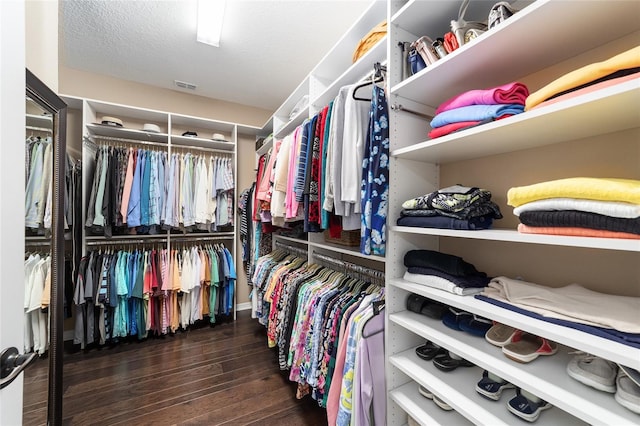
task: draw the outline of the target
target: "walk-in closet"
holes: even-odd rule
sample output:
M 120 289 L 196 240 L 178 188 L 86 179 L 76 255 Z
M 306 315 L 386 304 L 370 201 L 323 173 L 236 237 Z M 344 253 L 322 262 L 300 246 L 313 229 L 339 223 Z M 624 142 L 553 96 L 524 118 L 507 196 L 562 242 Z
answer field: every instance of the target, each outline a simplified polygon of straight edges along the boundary
M 0 224 L 0 425 L 175 424 L 238 425 L 640 425 L 640 2 L 627 0 L 356 0 L 350 1 L 182 0 L 163 2 L 54 1 L 0 1 L 0 201 L 2 209 Z

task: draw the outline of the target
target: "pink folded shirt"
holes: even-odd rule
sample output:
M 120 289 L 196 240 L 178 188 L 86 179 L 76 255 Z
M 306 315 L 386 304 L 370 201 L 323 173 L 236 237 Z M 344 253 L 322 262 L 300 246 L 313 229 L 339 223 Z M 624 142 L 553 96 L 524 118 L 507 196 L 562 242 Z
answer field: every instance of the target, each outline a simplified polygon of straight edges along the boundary
M 485 105 L 508 104 L 519 104 L 524 105 L 529 93 L 528 89 L 524 84 L 517 82 L 514 82 L 488 89 L 481 89 L 468 91 L 453 97 L 441 104 L 436 111 L 436 115 L 444 111 L 471 105 Z

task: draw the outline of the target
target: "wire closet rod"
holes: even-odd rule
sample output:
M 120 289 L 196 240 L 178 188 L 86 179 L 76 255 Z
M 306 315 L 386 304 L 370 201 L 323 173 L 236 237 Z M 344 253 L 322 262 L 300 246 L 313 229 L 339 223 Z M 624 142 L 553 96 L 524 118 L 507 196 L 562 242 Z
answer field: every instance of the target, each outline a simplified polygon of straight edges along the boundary
M 84 137 L 84 140 L 95 145 L 99 144 L 93 139 L 101 140 L 119 142 L 134 144 L 154 146 L 162 147 L 166 149 L 168 147 L 168 143 L 144 141 L 135 139 L 120 138 L 118 137 L 104 136 L 96 135 L 91 138 L 89 137 Z
M 191 237 L 185 236 L 171 236 L 170 238 L 171 242 L 197 242 L 201 241 L 224 240 L 229 240 L 234 238 L 234 235 L 215 235 L 210 236 Z
M 400 104 L 394 103 L 390 106 L 392 110 L 405 112 L 413 114 L 429 120 L 433 120 L 433 116 L 411 110 L 404 107 Z

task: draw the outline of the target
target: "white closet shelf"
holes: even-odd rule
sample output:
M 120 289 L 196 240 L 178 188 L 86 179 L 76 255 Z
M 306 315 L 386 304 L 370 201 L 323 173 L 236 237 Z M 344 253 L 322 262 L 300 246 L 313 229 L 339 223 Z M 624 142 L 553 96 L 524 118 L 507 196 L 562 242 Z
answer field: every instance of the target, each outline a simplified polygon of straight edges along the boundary
M 608 238 L 590 237 L 582 237 L 536 234 L 530 234 L 520 233 L 516 230 L 502 229 L 494 229 L 470 231 L 433 228 L 426 228 L 395 226 L 391 226 L 390 231 L 394 232 L 421 235 L 425 235 L 497 241 L 573 247 L 592 248 L 636 252 L 640 252 L 640 240 Z
M 385 262 L 385 257 L 381 256 L 373 255 L 369 255 L 363 254 L 359 251 L 359 247 L 353 247 L 345 246 L 333 243 L 323 242 L 315 242 L 309 241 L 307 245 L 314 247 L 344 254 L 383 263 Z
M 256 153 L 258 156 L 262 156 L 263 155 L 269 151 L 273 145 L 273 136 L 270 141 L 261 146 L 256 152 Z
M 139 140 L 145 142 L 153 142 L 168 143 L 169 134 L 163 133 L 156 133 L 122 127 L 117 127 L 92 123 L 87 123 L 86 127 L 91 136 L 100 136 Z
M 410 282 L 399 278 L 389 280 L 387 284 L 452 306 L 537 335 L 543 336 L 553 341 L 636 369 L 640 369 L 640 349 L 629 346 L 575 329 L 544 321 L 503 308 L 470 296 L 460 296 L 441 290 Z M 430 333 L 437 331 L 433 323 L 440 323 L 436 321 L 428 322 L 428 318 L 418 315 L 412 317 L 411 312 L 404 312 L 395 317 L 398 323 L 411 325 L 412 330 L 424 330 Z M 453 341 L 466 337 L 465 333 L 458 333 L 449 337 Z M 512 371 L 517 374 L 518 368 Z
M 355 82 L 363 79 L 373 71 L 373 64 L 376 62 L 383 62 L 386 58 L 387 37 L 385 36 L 368 51 L 355 63 L 336 79 L 320 94 L 316 98 L 311 100 L 310 104 L 317 108 L 321 108 L 330 103 L 337 95 L 341 87 L 352 84 Z
M 421 425 L 444 426 L 464 426 L 474 424 L 455 411 L 445 411 L 436 406 L 434 402 L 421 395 L 418 390 L 418 385 L 414 382 L 409 382 L 391 391 L 390 396 L 398 405 Z
M 171 135 L 171 144 L 179 148 L 181 146 L 189 147 L 189 146 L 212 149 L 223 150 L 233 153 L 235 145 L 232 141 L 220 141 L 198 137 L 192 137 L 176 135 Z
M 550 0 L 537 0 L 496 27 L 488 31 L 422 71 L 391 88 L 391 93 L 435 108 L 450 97 L 468 90 L 493 87 L 514 81 L 514 76 L 526 76 L 549 67 L 591 49 L 636 31 L 638 10 L 636 2 L 602 2 L 598 1 L 582 2 L 578 8 L 573 2 Z M 414 13 L 410 7 L 393 22 L 419 22 Z M 555 23 L 562 16 L 571 16 L 560 24 L 548 25 L 541 29 L 540 22 Z M 607 28 L 607 32 L 595 31 L 587 22 L 597 22 L 601 28 Z M 520 48 L 514 48 L 514 39 L 523 44 Z M 431 2 L 413 2 L 417 5 L 422 4 L 431 6 Z M 534 40 L 528 44 L 525 40 Z M 431 34 L 433 38 L 439 35 Z
M 204 129 L 209 129 L 213 132 L 219 132 L 230 133 L 233 131 L 235 124 L 229 122 L 214 120 L 198 117 L 171 113 L 171 122 L 172 126 L 177 125 L 181 127 L 192 127 Z
M 303 123 L 305 119 L 307 119 L 309 115 L 309 105 L 302 109 L 292 118 L 276 131 L 274 133 L 274 139 L 282 139 L 294 130 L 295 128 Z
M 527 149 L 635 128 L 640 125 L 638 110 L 630 106 L 637 104 L 640 94 L 640 77 L 627 82 L 535 109 L 501 120 L 394 150 L 390 155 L 400 158 L 442 164 Z
M 51 129 L 53 121 L 51 115 L 44 115 L 26 114 L 26 125 L 34 127 L 47 128 Z
M 307 245 L 310 243 L 306 240 L 305 240 L 298 238 L 283 236 L 284 235 L 273 234 L 273 238 L 275 238 L 278 240 L 292 242 L 299 244 Z
M 399 354 L 390 356 L 390 363 L 405 373 L 414 377 L 416 381 L 440 397 L 457 411 L 475 424 L 492 425 L 511 425 L 518 423 L 515 416 L 509 412 L 506 406 L 508 400 L 515 395 L 514 391 L 504 393 L 500 401 L 492 401 L 484 398 L 476 392 L 475 385 L 482 377 L 482 369 L 477 367 L 462 367 L 450 372 L 444 372 L 437 369 L 432 362 L 420 359 L 413 348 Z M 541 414 L 536 424 L 551 425 L 582 425 L 587 424 L 556 406 Z M 544 398 L 541 394 L 537 396 Z M 612 395 L 608 395 L 613 400 Z

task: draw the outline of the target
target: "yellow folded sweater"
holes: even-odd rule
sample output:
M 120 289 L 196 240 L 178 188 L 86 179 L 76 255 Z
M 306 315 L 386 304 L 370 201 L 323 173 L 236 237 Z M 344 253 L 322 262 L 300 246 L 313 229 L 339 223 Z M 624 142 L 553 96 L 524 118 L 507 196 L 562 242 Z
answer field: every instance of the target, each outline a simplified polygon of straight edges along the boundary
M 549 98 L 559 93 L 588 83 L 618 71 L 638 67 L 640 67 L 640 45 L 621 53 L 603 61 L 590 64 L 570 72 L 560 77 L 538 90 L 530 94 L 527 98 L 525 104 L 525 112 Z
M 544 182 L 526 186 L 510 188 L 507 192 L 507 204 L 514 207 L 538 200 L 560 197 L 606 201 L 616 201 L 640 204 L 640 180 L 608 178 L 575 177 Z

